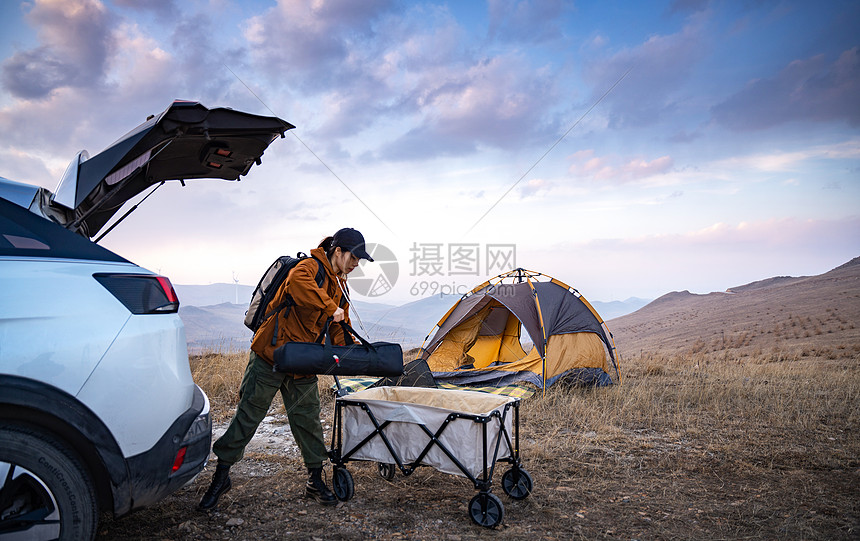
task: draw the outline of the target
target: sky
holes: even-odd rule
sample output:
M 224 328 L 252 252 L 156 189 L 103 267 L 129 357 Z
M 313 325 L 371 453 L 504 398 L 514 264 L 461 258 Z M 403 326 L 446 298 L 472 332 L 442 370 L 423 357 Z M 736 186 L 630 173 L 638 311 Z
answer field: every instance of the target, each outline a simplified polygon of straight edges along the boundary
M 0 176 L 53 189 L 79 149 L 94 154 L 177 99 L 283 118 L 297 127 L 275 141 L 242 181 L 200 180 L 167 183 L 99 244 L 180 284 L 238 283 L 253 285 L 276 256 L 309 250 L 342 226 L 361 230 L 379 262 L 365 263 L 350 276 L 353 294 L 364 301 L 401 304 L 435 293 L 464 293 L 488 278 L 516 266 L 551 275 L 596 301 L 655 298 L 671 291 L 712 292 L 774 276 L 822 274 L 860 254 L 860 2 L 678 0 L 661 2 L 529 0 L 447 1 L 257 0 L 35 0 L 0 4 Z

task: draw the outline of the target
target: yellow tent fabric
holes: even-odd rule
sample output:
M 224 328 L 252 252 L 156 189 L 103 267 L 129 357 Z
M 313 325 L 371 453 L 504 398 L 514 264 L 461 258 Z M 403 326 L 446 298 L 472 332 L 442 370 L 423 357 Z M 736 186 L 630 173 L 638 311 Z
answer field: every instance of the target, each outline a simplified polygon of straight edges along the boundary
M 546 370 L 545 377 L 549 379 L 559 375 L 572 368 L 598 368 L 608 373 L 609 368 L 604 347 L 598 336 L 593 333 L 571 333 L 551 336 L 547 347 Z M 495 366 L 508 372 L 514 371 L 518 372 L 527 370 L 537 375 L 543 375 L 543 363 L 537 349 L 533 347 L 528 354 L 523 353 L 521 357 L 512 362 L 501 363 Z M 437 356 L 439 349 L 427 361 L 433 371 L 450 371 L 455 368 L 442 368 L 451 364 L 443 365 L 440 361 L 442 356 Z M 464 372 L 477 372 L 484 371 L 488 365 L 495 361 L 485 358 L 484 362 L 472 361 L 473 367 L 459 369 Z M 523 351 L 518 342 L 519 351 Z M 444 340 L 440 349 L 446 344 Z M 456 365 L 461 366 L 466 363 Z
M 572 368 L 601 368 L 605 373 L 609 371 L 606 352 L 598 335 L 587 332 L 554 335 L 549 338 L 546 359 L 546 377 L 550 378 Z
M 495 362 L 500 362 L 504 363 L 516 361 L 527 356 L 520 343 L 520 322 L 513 314 L 506 312 L 507 317 L 504 328 L 500 333 L 496 334 L 483 335 L 479 332 L 474 344 L 468 349 L 467 354 L 471 359 L 475 368 L 484 368 Z
M 531 279 L 546 276 L 517 269 L 519 280 L 512 284 L 483 284 L 459 300 L 440 322 L 438 331 L 423 354 L 437 381 L 459 384 L 493 384 L 502 386 L 527 381 L 544 388 L 560 378 L 576 377 L 584 384 L 604 385 L 613 383 L 610 371 L 620 380 L 611 337 L 603 321 L 586 300 L 575 290 L 554 279 L 541 282 Z M 520 342 L 522 332 L 527 329 L 534 345 L 527 354 Z
M 472 317 L 458 326 L 446 335 L 446 339 L 438 346 L 428 361 L 428 365 L 442 371 L 452 371 L 463 365 L 470 365 L 474 363 L 474 359 L 466 353 L 474 346 L 477 336 L 484 319 L 492 307 L 488 305 Z

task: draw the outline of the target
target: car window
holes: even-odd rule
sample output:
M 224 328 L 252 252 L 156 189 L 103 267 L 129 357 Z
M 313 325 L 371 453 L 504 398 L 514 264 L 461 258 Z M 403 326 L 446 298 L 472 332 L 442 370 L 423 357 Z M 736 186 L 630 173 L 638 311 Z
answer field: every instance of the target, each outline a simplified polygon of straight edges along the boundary
M 79 235 L 70 231 L 11 202 L 0 198 L 0 256 L 51 257 L 126 262 L 123 258 Z

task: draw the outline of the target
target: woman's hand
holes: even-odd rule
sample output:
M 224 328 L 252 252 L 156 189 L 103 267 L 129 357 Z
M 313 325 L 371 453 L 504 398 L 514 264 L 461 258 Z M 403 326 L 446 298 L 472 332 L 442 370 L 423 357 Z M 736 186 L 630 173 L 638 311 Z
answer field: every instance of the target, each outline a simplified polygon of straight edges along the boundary
M 345 312 L 342 308 L 338 307 L 334 313 L 333 316 L 333 321 L 335 322 L 339 322 L 344 321 L 345 316 Z

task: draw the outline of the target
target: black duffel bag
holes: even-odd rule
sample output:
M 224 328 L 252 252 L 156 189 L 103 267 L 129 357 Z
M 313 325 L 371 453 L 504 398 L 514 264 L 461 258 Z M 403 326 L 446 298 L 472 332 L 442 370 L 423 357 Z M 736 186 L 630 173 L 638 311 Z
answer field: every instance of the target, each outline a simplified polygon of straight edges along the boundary
M 359 335 L 345 322 L 340 322 L 347 345 L 332 345 L 330 326 L 333 318 L 329 318 L 317 342 L 288 342 L 277 348 L 274 353 L 274 371 L 305 375 L 317 374 L 322 375 L 392 377 L 402 375 L 404 369 L 401 345 L 395 343 L 379 342 L 370 343 Z M 352 338 L 353 334 L 360 342 L 356 343 Z

